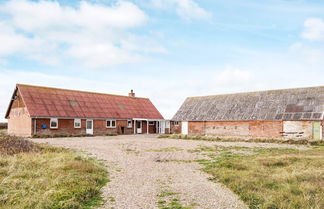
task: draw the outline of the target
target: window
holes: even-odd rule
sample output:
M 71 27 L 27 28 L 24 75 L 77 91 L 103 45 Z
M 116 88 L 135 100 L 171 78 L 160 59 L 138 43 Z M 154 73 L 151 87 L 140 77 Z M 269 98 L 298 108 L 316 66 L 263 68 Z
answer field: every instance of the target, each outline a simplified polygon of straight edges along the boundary
M 179 121 L 175 121 L 172 123 L 176 126 L 180 125 L 179 124 Z
M 116 126 L 116 120 L 107 120 L 106 123 L 106 127 L 109 128 L 115 128 Z
M 127 120 L 127 126 L 128 128 L 132 128 L 132 120 Z
M 74 119 L 74 128 L 81 128 L 81 119 Z
M 154 121 L 149 121 L 149 125 L 154 125 Z
M 58 119 L 56 118 L 51 118 L 50 121 L 50 127 L 51 129 L 55 129 L 58 128 Z

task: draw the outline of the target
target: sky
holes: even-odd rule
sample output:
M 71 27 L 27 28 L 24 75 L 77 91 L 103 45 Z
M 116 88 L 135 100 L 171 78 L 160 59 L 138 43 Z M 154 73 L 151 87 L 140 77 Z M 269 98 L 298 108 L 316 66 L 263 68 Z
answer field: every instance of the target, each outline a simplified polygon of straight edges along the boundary
M 20 83 L 125 95 L 133 88 L 137 97 L 149 97 L 166 119 L 171 119 L 186 97 L 274 89 L 303 87 L 324 85 L 324 4 L 323 0 L 146 0 L 90 0 L 86 1 L 68 0 L 44 0 L 40 1 L 24 0 L 0 0 L 0 121 L 5 121 L 4 116 L 16 83 Z

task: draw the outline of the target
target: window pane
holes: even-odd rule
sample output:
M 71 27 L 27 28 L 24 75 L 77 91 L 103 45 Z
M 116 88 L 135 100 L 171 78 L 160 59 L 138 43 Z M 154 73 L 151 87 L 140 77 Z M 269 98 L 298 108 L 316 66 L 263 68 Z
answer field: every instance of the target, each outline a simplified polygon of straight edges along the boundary
M 112 122 L 112 127 L 115 127 L 116 125 L 116 121 L 114 119 Z
M 107 122 L 107 127 L 110 127 L 111 124 L 109 119 Z
M 74 122 L 74 127 L 76 128 L 80 128 L 81 126 L 81 119 L 75 119 Z
M 86 124 L 87 128 L 86 126 L 87 129 L 92 129 L 92 121 L 87 121 L 87 126 Z

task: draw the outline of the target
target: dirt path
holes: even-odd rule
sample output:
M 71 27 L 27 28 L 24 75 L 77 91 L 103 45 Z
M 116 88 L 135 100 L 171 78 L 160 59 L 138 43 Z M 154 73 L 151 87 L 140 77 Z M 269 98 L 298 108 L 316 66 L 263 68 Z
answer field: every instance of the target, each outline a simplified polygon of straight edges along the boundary
M 35 139 L 32 141 L 82 150 L 87 152 L 106 162 L 111 180 L 107 187 L 104 188 L 104 196 L 107 201 L 103 208 L 128 209 L 149 209 L 158 208 L 157 203 L 159 201 L 177 198 L 181 204 L 195 208 L 207 208 L 211 209 L 224 208 L 247 208 L 238 198 L 235 194 L 221 184 L 217 184 L 208 180 L 209 176 L 199 170 L 200 165 L 192 160 L 203 158 L 199 153 L 192 153 L 187 151 L 202 146 L 209 146 L 218 145 L 222 146 L 273 147 L 293 148 L 293 145 L 266 144 L 260 143 L 250 143 L 212 142 L 166 139 L 159 139 L 151 135 L 143 135 L 141 136 L 92 137 L 80 138 Z

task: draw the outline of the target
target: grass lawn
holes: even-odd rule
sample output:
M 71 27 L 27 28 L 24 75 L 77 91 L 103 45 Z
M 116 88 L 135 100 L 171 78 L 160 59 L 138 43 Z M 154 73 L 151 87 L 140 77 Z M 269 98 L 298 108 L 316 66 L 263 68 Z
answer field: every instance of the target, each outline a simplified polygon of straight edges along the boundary
M 272 209 L 281 208 L 301 208 L 305 209 L 309 208 L 316 209 L 324 208 L 324 146 L 317 146 L 307 150 L 283 149 L 247 148 L 203 147 L 193 151 L 206 153 L 210 158 L 209 160 L 198 160 L 204 166 L 203 170 L 213 176 L 212 181 L 220 182 L 224 184 L 238 195 L 250 208 L 267 208 Z
M 94 159 L 82 157 L 71 151 L 66 149 L 34 144 L 28 141 L 2 135 L 0 135 L 0 208 L 6 209 L 21 208 L 63 209 L 66 208 L 90 208 L 101 204 L 101 189 L 108 181 L 105 167 L 100 163 Z

